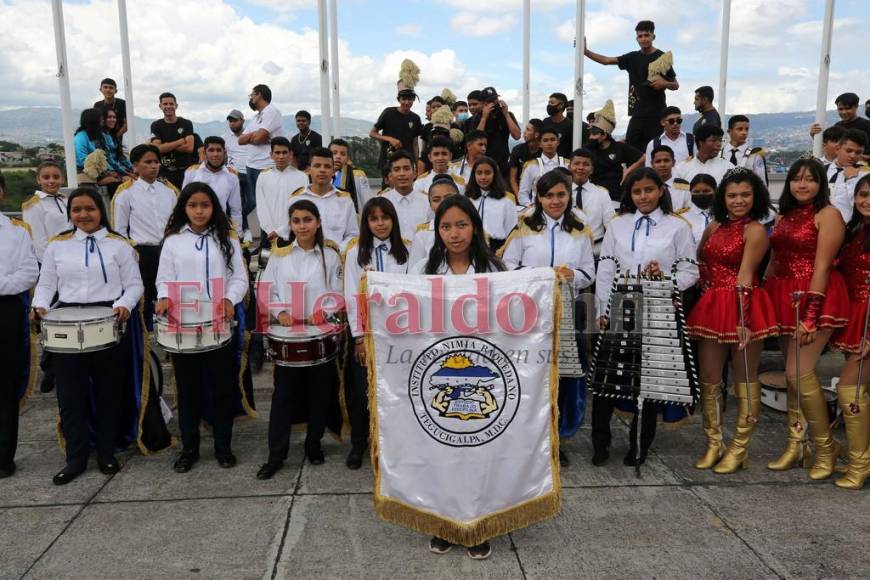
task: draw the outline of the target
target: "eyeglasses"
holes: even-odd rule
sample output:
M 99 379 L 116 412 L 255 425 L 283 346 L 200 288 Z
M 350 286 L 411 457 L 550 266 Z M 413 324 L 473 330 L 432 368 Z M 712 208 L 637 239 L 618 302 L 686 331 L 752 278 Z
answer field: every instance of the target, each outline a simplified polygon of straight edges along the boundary
M 666 119 L 667 124 L 672 125 L 676 124 L 677 125 L 681 125 L 684 119 L 680 118 L 675 118 L 677 119 Z

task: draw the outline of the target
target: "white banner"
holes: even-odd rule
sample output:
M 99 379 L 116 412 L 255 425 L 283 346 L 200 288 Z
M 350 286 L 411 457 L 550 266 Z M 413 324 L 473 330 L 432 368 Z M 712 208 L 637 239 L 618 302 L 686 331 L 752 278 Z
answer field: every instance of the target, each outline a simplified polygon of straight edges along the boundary
M 467 547 L 558 514 L 560 507 L 558 448 L 557 369 L 559 289 L 552 269 L 544 268 L 491 274 L 460 276 L 417 276 L 368 272 L 366 284 L 368 328 L 367 341 L 372 452 L 375 475 L 375 508 L 380 517 Z

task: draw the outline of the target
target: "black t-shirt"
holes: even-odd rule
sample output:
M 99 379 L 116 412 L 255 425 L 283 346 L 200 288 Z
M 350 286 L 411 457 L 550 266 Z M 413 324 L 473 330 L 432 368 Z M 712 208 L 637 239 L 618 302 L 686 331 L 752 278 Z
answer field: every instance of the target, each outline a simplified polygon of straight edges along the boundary
M 638 50 L 617 57 L 619 69 L 629 72 L 628 116 L 651 117 L 659 119 L 661 114 L 666 107 L 665 91 L 654 90 L 649 86 L 648 75 L 648 65 L 665 53 L 657 49 L 651 53 L 645 54 Z M 671 67 L 665 77 L 669 81 L 675 80 L 676 74 Z
M 554 126 L 559 134 L 560 143 L 557 151 L 558 155 L 569 159 L 574 149 L 573 142 L 573 120 L 567 116 L 560 122 L 554 122 L 550 116 L 543 120 L 543 127 Z M 589 125 L 583 121 L 581 132 L 581 145 L 587 143 L 588 137 Z
M 519 180 L 523 167 L 527 161 L 540 157 L 542 153 L 540 146 L 533 154 L 530 150 L 528 143 L 524 142 L 515 146 L 511 152 L 509 160 L 509 168 L 515 168 L 518 170 L 517 179 Z
M 847 129 L 856 129 L 864 132 L 867 136 L 868 142 L 868 146 L 865 147 L 865 154 L 870 154 L 870 120 L 859 117 L 847 121 L 841 120 L 834 125 Z
M 492 112 L 487 120 L 484 132 L 487 138 L 487 149 L 486 154 L 498 163 L 503 174 L 507 176 L 508 160 L 510 156 L 509 141 L 511 136 L 508 128 L 506 119 L 499 109 Z M 472 129 L 477 129 L 481 119 L 481 114 L 477 114 L 470 118 L 467 125 Z M 512 112 L 508 112 L 511 118 L 516 124 L 516 119 Z
M 413 140 L 422 133 L 422 123 L 420 117 L 415 113 L 402 114 L 397 107 L 389 107 L 383 111 L 374 126 L 382 135 L 392 137 L 401 141 L 403 147 L 409 154 L 414 155 Z M 387 161 L 389 145 L 382 141 L 379 162 L 379 167 L 384 167 Z
M 622 194 L 620 183 L 623 175 L 623 163 L 626 167 L 636 162 L 643 154 L 633 147 L 622 142 L 611 141 L 609 147 L 605 149 L 591 147 L 593 167 L 593 172 L 591 180 L 594 184 L 607 188 L 613 200 L 621 200 Z
M 720 115 L 716 109 L 712 109 L 699 115 L 693 126 L 693 134 L 697 132 L 700 127 L 708 125 L 722 128 Z
M 158 139 L 163 143 L 169 143 L 185 137 L 194 135 L 193 125 L 191 121 L 177 116 L 176 122 L 172 124 L 168 124 L 164 119 L 160 119 L 151 123 L 151 140 Z M 185 169 L 198 161 L 198 157 L 195 147 L 192 153 L 185 153 L 178 151 L 174 151 L 162 154 L 160 159 L 162 168 L 168 171 L 172 171 Z
M 291 148 L 297 160 L 297 165 L 300 170 L 307 168 L 310 163 L 310 152 L 314 149 L 322 147 L 322 136 L 315 131 L 311 130 L 303 137 L 301 133 L 297 133 L 291 140 Z

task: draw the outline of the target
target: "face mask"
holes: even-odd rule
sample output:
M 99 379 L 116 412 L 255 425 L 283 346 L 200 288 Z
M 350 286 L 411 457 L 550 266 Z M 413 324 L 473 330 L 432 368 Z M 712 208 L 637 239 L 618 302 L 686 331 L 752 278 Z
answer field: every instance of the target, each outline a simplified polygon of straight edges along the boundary
M 459 113 L 459 114 L 457 118 L 459 121 L 463 122 L 469 119 L 471 115 L 470 114 L 470 113 L 466 111 Z
M 546 109 L 547 113 L 549 116 L 553 116 L 558 113 L 561 109 L 559 105 L 547 105 Z
M 708 210 L 712 206 L 713 200 L 713 195 L 709 194 L 693 194 L 691 195 L 692 203 L 702 210 Z
M 252 110 L 256 111 L 257 109 L 253 101 L 251 100 L 249 100 L 249 106 Z

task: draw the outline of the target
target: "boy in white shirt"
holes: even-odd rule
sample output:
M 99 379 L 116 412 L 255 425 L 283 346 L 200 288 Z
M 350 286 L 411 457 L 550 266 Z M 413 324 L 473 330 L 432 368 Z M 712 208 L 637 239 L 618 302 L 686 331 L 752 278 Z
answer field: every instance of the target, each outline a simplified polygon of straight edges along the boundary
M 414 175 L 413 160 L 410 154 L 400 149 L 390 156 L 388 164 L 388 172 L 391 188 L 383 191 L 379 195 L 388 198 L 394 205 L 399 218 L 399 224 L 402 237 L 407 238 L 415 232 L 417 225 L 427 221 L 429 214 L 429 202 L 427 196 L 413 189 Z
M 293 192 L 308 185 L 308 176 L 294 167 L 292 163 L 293 157 L 290 141 L 286 137 L 278 136 L 271 139 L 271 157 L 275 168 L 262 170 L 256 182 L 256 211 L 261 233 L 260 241 L 261 247 L 268 248 L 272 240 L 277 237 L 282 228 L 286 230 L 288 226 L 288 212 L 290 205 L 290 197 Z

